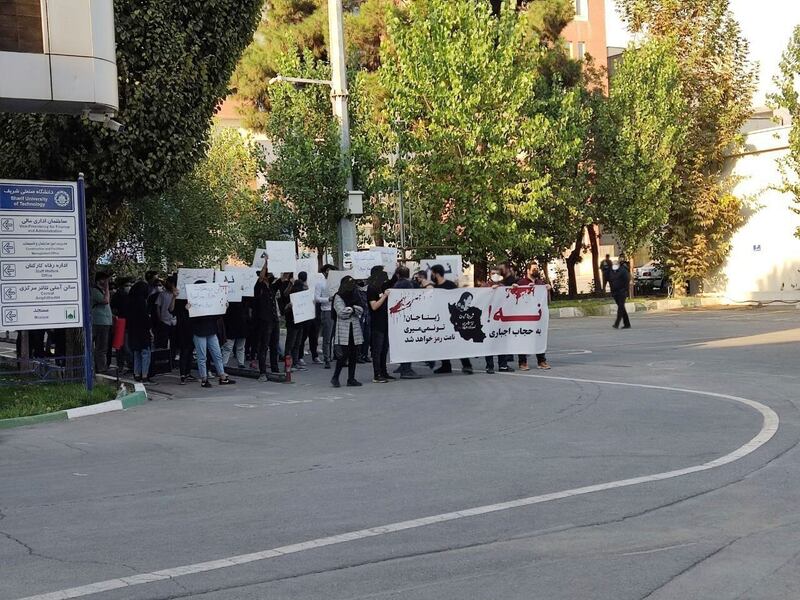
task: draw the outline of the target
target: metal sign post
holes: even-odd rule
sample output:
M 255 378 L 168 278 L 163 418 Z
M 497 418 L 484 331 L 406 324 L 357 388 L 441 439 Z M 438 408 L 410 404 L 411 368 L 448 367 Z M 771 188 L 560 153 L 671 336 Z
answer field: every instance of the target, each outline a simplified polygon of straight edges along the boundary
M 82 303 L 84 316 L 83 320 L 84 342 L 84 363 L 86 386 L 88 393 L 92 392 L 94 385 L 93 352 L 91 304 L 91 289 L 89 275 L 88 244 L 84 174 L 80 172 L 78 180 L 78 205 L 80 234 L 82 249 L 81 269 L 82 273 Z

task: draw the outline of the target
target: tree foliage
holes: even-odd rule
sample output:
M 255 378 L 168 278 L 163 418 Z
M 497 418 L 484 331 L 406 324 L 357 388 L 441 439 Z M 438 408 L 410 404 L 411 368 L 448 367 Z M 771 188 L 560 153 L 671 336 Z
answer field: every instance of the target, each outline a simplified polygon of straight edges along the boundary
M 226 95 L 231 74 L 256 25 L 262 6 L 262 0 L 175 1 L 171 0 L 115 0 L 115 10 L 120 102 L 119 120 L 125 125 L 122 131 L 112 132 L 95 123 L 75 117 L 16 114 L 0 114 L 0 177 L 74 180 L 80 171 L 86 174 L 90 221 L 90 253 L 96 256 L 113 246 L 124 232 L 126 205 L 169 188 L 190 172 L 205 153 L 207 135 L 215 109 Z
M 677 170 L 677 159 L 688 135 L 686 120 L 687 107 L 682 91 L 681 73 L 674 43 L 668 38 L 650 40 L 639 47 L 632 46 L 626 51 L 611 83 L 609 98 L 597 115 L 597 129 L 602 147 L 602 159 L 597 168 L 597 193 L 600 198 L 600 220 L 616 237 L 625 253 L 629 256 L 650 242 L 654 234 L 662 229 L 667 222 L 674 194 L 681 184 Z
M 779 73 L 775 80 L 777 92 L 770 96 L 770 100 L 775 107 L 782 107 L 788 110 L 792 119 L 792 126 L 789 136 L 789 153 L 780 163 L 783 177 L 783 189 L 794 196 L 797 206 L 791 209 L 800 215 L 800 94 L 797 81 L 800 76 L 800 25 L 794 31 L 781 60 Z M 796 231 L 796 236 L 800 238 L 800 226 Z
M 729 8 L 729 0 L 619 0 L 620 11 L 633 32 L 644 32 L 646 39 L 669 39 L 673 41 L 681 75 L 681 89 L 687 109 L 684 118 L 685 126 L 692 134 L 686 137 L 676 157 L 676 172 L 681 184 L 675 189 L 666 224 L 655 236 L 653 248 L 655 256 L 668 270 L 676 281 L 705 278 L 723 263 L 729 251 L 732 234 L 742 224 L 741 201 L 731 194 L 730 183 L 722 177 L 726 153 L 741 144 L 740 129 L 749 116 L 756 78 L 754 68 L 748 61 L 748 44 Z
M 270 197 L 283 203 L 291 211 L 293 233 L 304 245 L 318 250 L 320 255 L 333 248 L 336 242 L 337 223 L 345 216 L 346 186 L 348 174 L 347 158 L 341 153 L 339 127 L 333 115 L 327 87 L 309 86 L 299 88 L 289 85 L 277 85 L 270 89 L 271 110 L 267 117 L 266 132 L 274 145 L 276 158 L 266 169 Z M 329 65 L 317 61 L 308 50 L 303 57 L 285 55 L 280 64 L 283 74 L 307 78 L 330 79 Z

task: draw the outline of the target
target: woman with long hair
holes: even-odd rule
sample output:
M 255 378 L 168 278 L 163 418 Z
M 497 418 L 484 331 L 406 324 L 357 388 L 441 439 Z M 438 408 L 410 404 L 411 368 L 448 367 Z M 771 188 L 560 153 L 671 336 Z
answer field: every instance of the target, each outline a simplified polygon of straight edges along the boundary
M 360 322 L 360 318 L 364 310 L 358 299 L 355 280 L 349 275 L 342 279 L 338 292 L 333 297 L 333 309 L 336 314 L 336 325 L 334 339 L 336 366 L 331 382 L 334 387 L 340 387 L 339 377 L 346 363 L 348 367 L 348 373 L 347 386 L 356 387 L 363 385 L 355 379 L 355 374 L 359 348 L 364 341 Z
M 133 354 L 134 369 L 134 381 L 153 384 L 149 376 L 153 335 L 153 324 L 148 304 L 148 284 L 144 281 L 138 281 L 132 286 L 127 300 L 126 313 L 126 327 L 129 346 Z

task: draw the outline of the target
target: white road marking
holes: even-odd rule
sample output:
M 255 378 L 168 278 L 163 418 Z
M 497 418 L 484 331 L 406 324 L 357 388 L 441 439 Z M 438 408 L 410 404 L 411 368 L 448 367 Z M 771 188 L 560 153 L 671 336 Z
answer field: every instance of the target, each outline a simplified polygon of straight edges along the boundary
M 726 394 L 654 385 L 571 378 L 530 374 L 514 373 L 509 375 L 559 381 L 649 389 L 705 396 L 743 404 L 757 410 L 762 416 L 762 426 L 758 434 L 745 444 L 727 455 L 703 464 L 670 471 L 576 488 L 567 490 L 451 512 L 359 530 L 252 553 L 233 556 L 226 558 L 108 580 L 73 588 L 26 597 L 18 600 L 64 600 L 89 596 L 100 592 L 126 588 L 147 583 L 222 569 L 330 546 L 471 517 L 475 517 L 567 498 L 665 480 L 710 470 L 735 462 L 752 453 L 765 444 L 775 435 L 779 426 L 779 417 L 772 409 L 756 401 Z

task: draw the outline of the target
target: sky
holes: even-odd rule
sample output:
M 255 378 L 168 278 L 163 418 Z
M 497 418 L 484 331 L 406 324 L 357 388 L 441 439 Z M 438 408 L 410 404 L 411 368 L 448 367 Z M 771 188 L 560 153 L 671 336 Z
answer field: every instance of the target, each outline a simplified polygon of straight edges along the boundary
M 754 98 L 754 107 L 765 105 L 765 96 L 773 90 L 772 80 L 777 72 L 781 55 L 787 44 L 796 25 L 800 25 L 800 0 L 730 0 L 731 9 L 738 20 L 745 36 L 750 43 L 750 50 L 752 59 L 759 62 L 759 89 Z M 626 46 L 630 37 L 616 12 L 615 0 L 606 0 L 607 46 Z

